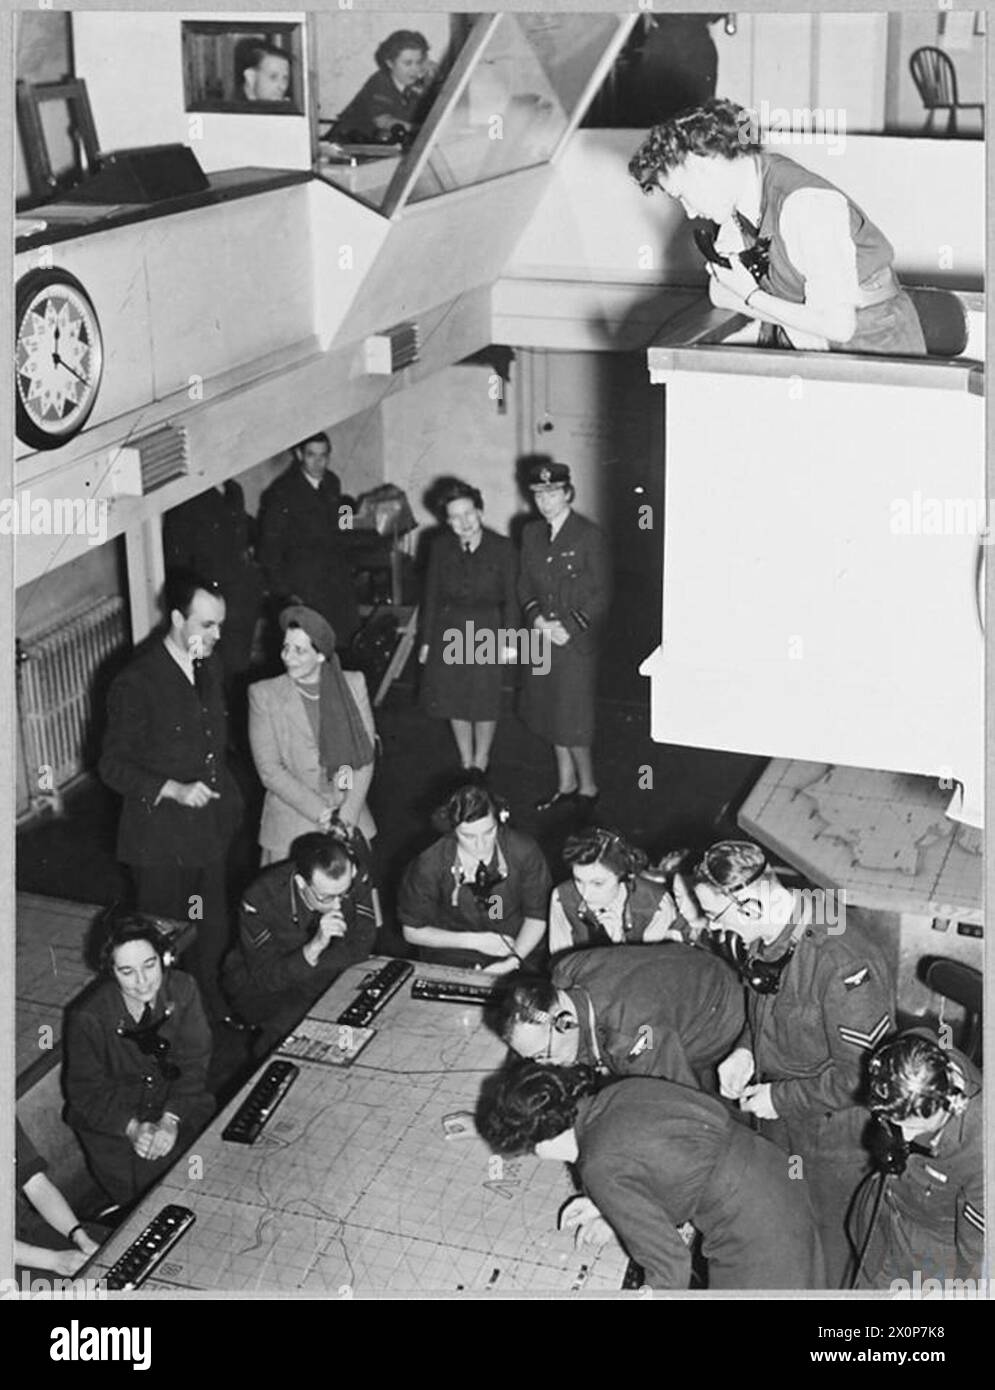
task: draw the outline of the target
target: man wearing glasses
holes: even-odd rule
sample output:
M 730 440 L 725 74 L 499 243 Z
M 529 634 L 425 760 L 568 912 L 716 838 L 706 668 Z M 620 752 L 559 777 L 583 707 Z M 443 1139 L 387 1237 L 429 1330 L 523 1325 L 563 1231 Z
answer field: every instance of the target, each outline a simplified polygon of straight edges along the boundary
M 697 1089 L 716 1091 L 715 1068 L 741 1035 L 745 1021 L 742 986 L 735 971 L 722 961 L 692 947 L 677 942 L 658 945 L 613 946 L 574 952 L 556 962 L 550 978 L 513 976 L 488 1008 L 488 1023 L 519 1057 L 560 1067 L 584 1062 L 608 1076 L 657 1076 Z
M 223 977 L 224 989 L 242 1018 L 262 1028 L 255 1050 L 261 1056 L 286 1036 L 344 969 L 369 957 L 380 920 L 376 893 L 368 867 L 368 849 L 358 831 L 313 832 L 300 836 L 291 846 L 291 860 L 268 867 L 243 895 L 239 916 L 239 946 L 228 956 Z
M 861 1139 L 871 1114 L 863 1103 L 865 1058 L 895 1026 L 895 983 L 893 969 L 867 930 L 840 911 L 831 913 L 828 897 L 820 891 L 790 889 L 772 872 L 760 847 L 747 841 L 723 841 L 709 848 L 693 874 L 694 893 L 701 910 L 697 923 L 699 944 L 712 946 L 736 965 L 747 985 L 748 1028 L 718 1069 L 720 1091 L 787 1152 L 790 1173 L 807 1181 L 824 1246 L 830 1287 L 841 1287 L 851 1255 L 844 1224 L 850 1200 L 870 1161 Z M 689 921 L 693 908 L 684 902 L 682 911 Z

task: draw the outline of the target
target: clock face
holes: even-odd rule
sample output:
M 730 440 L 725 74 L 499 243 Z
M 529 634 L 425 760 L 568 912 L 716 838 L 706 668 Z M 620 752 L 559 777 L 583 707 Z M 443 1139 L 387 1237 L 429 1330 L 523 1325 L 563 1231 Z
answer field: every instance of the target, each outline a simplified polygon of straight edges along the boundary
M 18 285 L 15 346 L 16 428 L 20 440 L 39 449 L 59 448 L 81 430 L 95 405 L 103 368 L 103 348 L 100 327 L 94 307 L 80 282 L 64 271 L 40 270 L 28 273 Z

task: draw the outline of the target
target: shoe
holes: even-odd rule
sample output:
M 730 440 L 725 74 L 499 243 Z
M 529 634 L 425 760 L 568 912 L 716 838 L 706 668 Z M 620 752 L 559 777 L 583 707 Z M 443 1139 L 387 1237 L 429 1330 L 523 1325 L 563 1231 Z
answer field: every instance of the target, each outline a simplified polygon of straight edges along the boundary
M 578 795 L 576 791 L 564 792 L 558 791 L 534 803 L 534 809 L 539 812 L 545 812 L 554 808 L 567 805 L 575 801 Z
M 237 1032 L 248 1033 L 258 1031 L 259 1025 L 248 1022 L 235 1013 L 230 1013 L 223 1016 L 220 1021 L 223 1026 Z
M 593 794 L 586 794 L 576 793 L 574 799 L 577 809 L 579 818 L 585 820 L 589 819 L 593 814 L 594 810 L 600 799 L 600 793 L 597 792 Z
M 471 766 L 463 770 L 464 783 L 468 785 L 483 785 L 486 781 L 486 770 L 475 766 Z

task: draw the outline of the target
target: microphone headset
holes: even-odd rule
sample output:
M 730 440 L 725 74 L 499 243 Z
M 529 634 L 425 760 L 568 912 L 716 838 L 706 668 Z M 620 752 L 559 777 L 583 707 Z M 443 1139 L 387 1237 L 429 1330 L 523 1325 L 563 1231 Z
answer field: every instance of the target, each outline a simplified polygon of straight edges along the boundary
M 696 868 L 697 877 L 730 900 L 744 918 L 756 921 L 763 915 L 763 904 L 755 899 L 740 900 L 735 894 L 760 880 L 768 870 L 768 860 L 762 848 L 750 841 L 726 840 L 712 845 L 703 855 Z M 758 995 L 771 995 L 779 991 L 783 975 L 797 947 L 797 940 L 793 940 L 784 954 L 773 962 L 751 957 L 749 948 L 739 932 L 713 924 L 702 933 L 714 952 L 736 968 L 746 984 Z

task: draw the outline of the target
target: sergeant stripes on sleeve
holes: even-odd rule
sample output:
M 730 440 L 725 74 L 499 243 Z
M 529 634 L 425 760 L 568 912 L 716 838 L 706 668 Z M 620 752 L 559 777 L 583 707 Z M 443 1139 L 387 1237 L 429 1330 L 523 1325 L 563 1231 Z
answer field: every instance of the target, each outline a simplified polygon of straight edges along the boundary
M 571 615 L 580 629 L 586 631 L 590 626 L 590 619 L 584 610 L 575 608 L 571 610 Z
M 973 1225 L 981 1234 L 985 1234 L 985 1223 L 984 1214 L 976 1209 L 970 1202 L 965 1201 L 964 1208 L 964 1218 Z
M 838 1024 L 838 1031 L 843 1041 L 862 1049 L 872 1050 L 888 1031 L 891 1024 L 890 1014 L 885 1013 L 876 1025 L 868 1034 L 842 1024 Z

